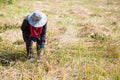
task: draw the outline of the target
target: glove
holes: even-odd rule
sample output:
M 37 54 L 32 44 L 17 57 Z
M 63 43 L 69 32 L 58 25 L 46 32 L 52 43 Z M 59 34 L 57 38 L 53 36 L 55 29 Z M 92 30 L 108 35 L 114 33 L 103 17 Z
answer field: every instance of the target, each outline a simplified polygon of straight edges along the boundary
M 40 48 L 44 48 L 44 44 L 40 44 Z
M 35 42 L 38 40 L 36 38 L 31 36 L 30 39 Z

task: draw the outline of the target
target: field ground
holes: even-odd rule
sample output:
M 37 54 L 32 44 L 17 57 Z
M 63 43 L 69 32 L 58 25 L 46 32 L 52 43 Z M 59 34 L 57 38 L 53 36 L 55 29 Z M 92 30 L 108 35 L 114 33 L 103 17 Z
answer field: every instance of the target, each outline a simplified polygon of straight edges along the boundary
M 12 4 L 0 4 L 0 79 L 5 80 L 120 80 L 120 40 L 119 42 L 120 36 L 120 0 L 17 0 L 13 0 Z M 25 44 L 23 41 L 21 32 L 20 27 L 25 16 L 30 13 L 36 9 L 43 11 L 47 15 L 48 19 L 47 37 L 47 41 L 45 47 L 45 53 L 40 60 L 32 60 L 33 62 L 25 58 L 26 53 L 25 48 Z M 35 45 L 34 48 L 35 50 Z

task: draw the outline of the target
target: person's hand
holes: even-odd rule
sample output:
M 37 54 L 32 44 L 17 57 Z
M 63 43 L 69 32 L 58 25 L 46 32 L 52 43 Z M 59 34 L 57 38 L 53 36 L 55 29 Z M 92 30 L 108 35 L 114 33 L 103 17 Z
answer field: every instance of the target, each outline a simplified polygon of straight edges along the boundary
M 44 44 L 42 44 L 41 43 L 40 48 L 44 48 Z

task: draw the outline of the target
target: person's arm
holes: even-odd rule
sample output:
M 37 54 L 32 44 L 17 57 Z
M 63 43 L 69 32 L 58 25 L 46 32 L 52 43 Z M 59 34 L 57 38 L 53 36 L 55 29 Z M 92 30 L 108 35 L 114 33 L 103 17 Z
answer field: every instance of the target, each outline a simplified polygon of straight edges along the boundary
M 41 37 L 41 40 L 42 44 L 45 44 L 46 40 L 46 35 L 47 23 L 43 26 Z
M 23 40 L 26 42 L 29 38 L 30 34 L 29 25 L 28 21 L 25 19 L 24 18 L 21 28 L 23 36 Z

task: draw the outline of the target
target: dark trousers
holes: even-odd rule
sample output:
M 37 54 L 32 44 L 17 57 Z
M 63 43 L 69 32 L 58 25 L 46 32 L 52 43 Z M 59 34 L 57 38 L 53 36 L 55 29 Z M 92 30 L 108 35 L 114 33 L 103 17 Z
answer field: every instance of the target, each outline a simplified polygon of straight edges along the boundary
M 25 34 L 23 34 L 23 38 L 25 42 L 26 46 L 27 56 L 31 55 L 32 54 L 33 55 L 34 54 L 33 49 L 33 43 L 34 41 L 29 38 L 31 37 Z M 41 54 L 39 53 L 38 53 L 40 49 L 40 44 L 41 46 L 42 42 L 40 38 L 36 38 L 36 46 L 37 54 Z

